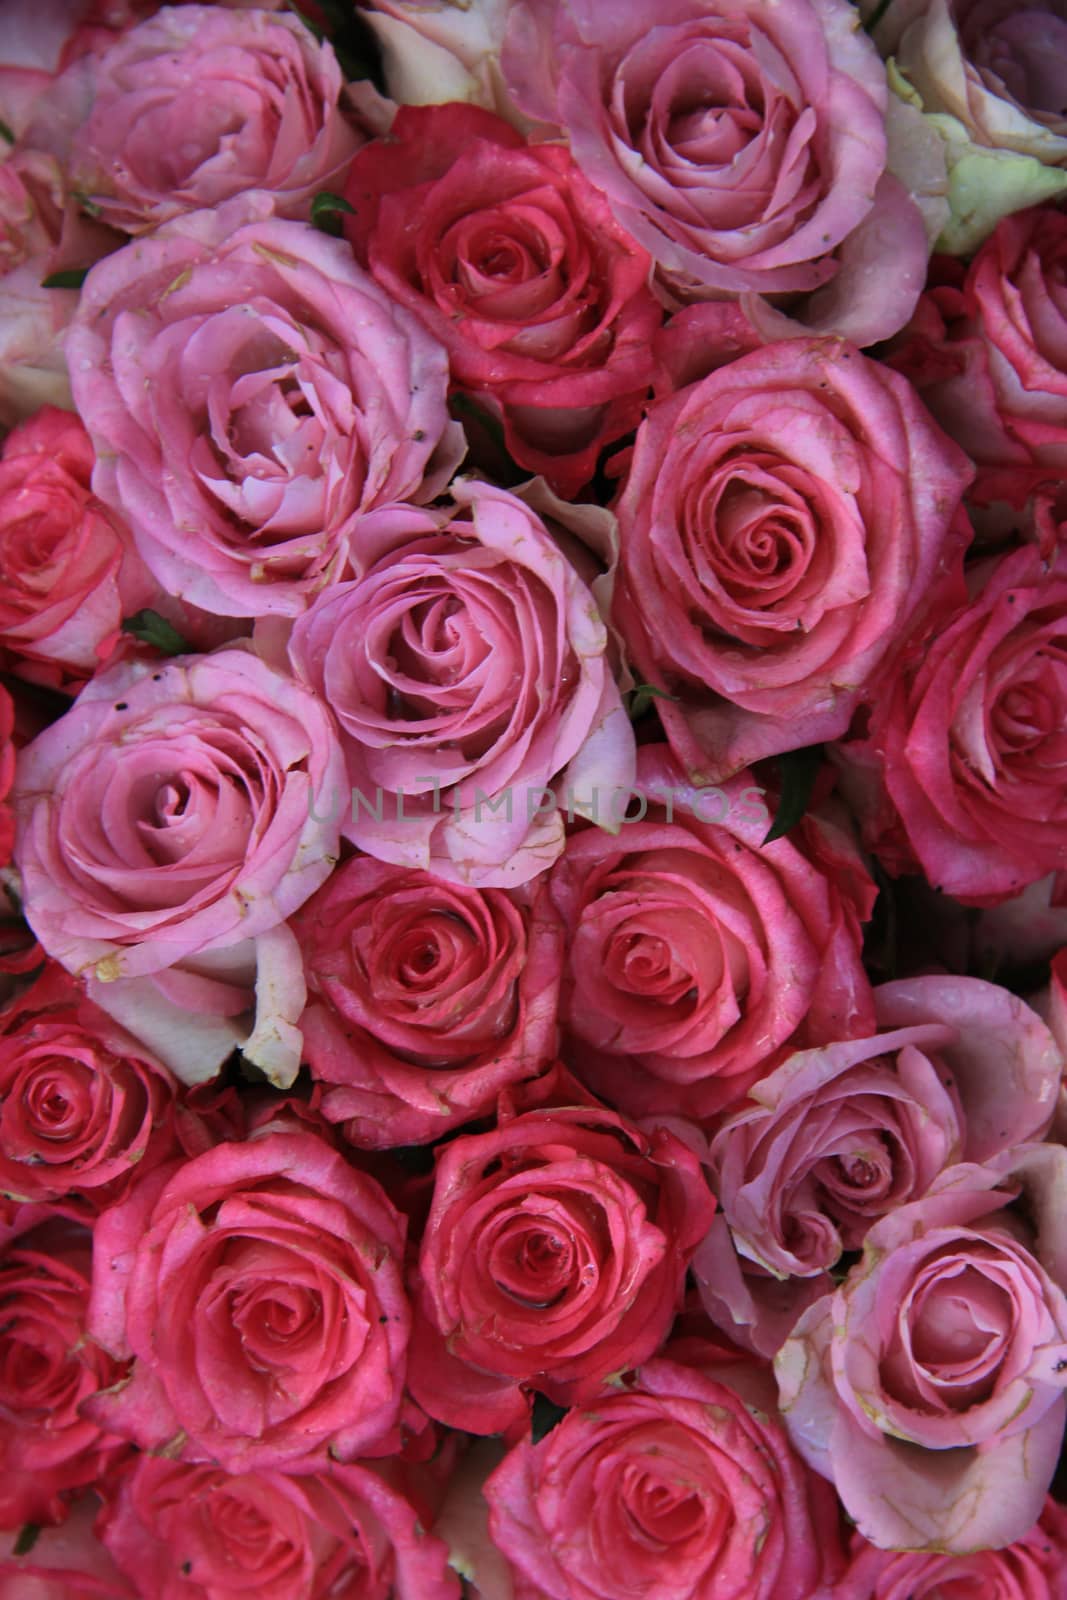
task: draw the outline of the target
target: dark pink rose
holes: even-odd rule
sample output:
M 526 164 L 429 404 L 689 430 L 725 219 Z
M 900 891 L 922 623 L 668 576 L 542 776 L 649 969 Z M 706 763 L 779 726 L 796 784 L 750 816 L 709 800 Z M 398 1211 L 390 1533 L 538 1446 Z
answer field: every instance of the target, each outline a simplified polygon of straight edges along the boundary
M 244 191 L 261 188 L 274 194 L 278 215 L 306 217 L 315 191 L 335 188 L 363 138 L 347 119 L 341 101 L 344 80 L 329 42 L 318 42 L 302 20 L 288 13 L 251 12 L 204 5 L 164 6 L 157 14 L 124 32 L 109 47 L 83 56 L 60 77 L 39 109 L 28 139 L 54 149 L 58 128 L 67 133 L 71 182 L 109 225 L 137 234 L 183 213 L 213 207 Z
M 844 1251 L 857 1250 L 876 1220 L 921 1197 L 943 1170 L 961 1160 L 981 1162 L 1016 1143 L 1044 1137 L 1054 1113 L 1064 1062 L 1055 1040 L 1038 1015 L 1009 992 L 977 978 L 931 976 L 891 982 L 873 990 L 879 1034 L 796 1053 L 749 1091 L 749 1102 L 723 1124 L 711 1143 L 710 1170 L 721 1208 L 694 1265 L 711 1319 L 765 1355 L 774 1355 L 805 1305 L 831 1288 L 829 1273 Z
M 710 1222 L 715 1205 L 695 1156 L 672 1134 L 659 1127 L 647 1134 L 596 1104 L 553 1104 L 514 1115 L 503 1104 L 495 1131 L 458 1138 L 440 1149 L 432 1203 L 422 1239 L 409 1381 L 413 1395 L 432 1417 L 478 1434 L 520 1430 L 527 1419 L 531 1389 L 566 1405 L 594 1397 L 612 1375 L 648 1359 L 661 1345 L 681 1304 L 687 1264 Z
M 480 890 L 445 882 L 425 872 L 358 857 L 340 866 L 293 920 L 309 991 L 309 1004 L 302 1017 L 303 1054 L 320 1089 L 317 1103 L 330 1122 L 343 1122 L 350 1143 L 377 1148 L 426 1142 L 494 1109 L 499 1091 L 538 1073 L 555 1054 L 562 931 L 543 884 L 531 891 Z
M 803 1313 L 776 1360 L 780 1402 L 793 1442 L 812 1466 L 830 1478 L 859 1532 L 877 1546 L 964 1554 L 1024 1538 L 1039 1515 L 1059 1454 L 1067 1408 L 1067 1244 L 1063 1236 L 1067 1150 L 1053 1144 L 1023 1144 L 985 1162 L 949 1168 L 922 1199 L 900 1206 L 868 1230 L 861 1259 L 839 1286 Z
M 674 1112 L 704 1120 L 739 1102 L 751 1084 L 775 1065 L 785 1046 L 862 1036 L 873 1024 L 870 990 L 860 959 L 861 922 L 870 915 L 875 889 L 845 831 L 810 816 L 791 838 L 763 845 L 769 818 L 752 775 L 743 773 L 720 788 L 695 790 L 660 745 L 639 751 L 637 791 L 645 808 L 641 818 L 624 823 L 615 837 L 588 830 L 572 834 L 551 879 L 551 894 L 567 932 L 561 1011 L 566 1054 L 578 1076 L 596 1092 L 633 1115 Z
M 0 866 L 6 865 L 11 857 L 15 831 L 14 816 L 7 799 L 15 776 L 15 748 L 12 740 L 15 716 L 13 701 L 7 690 L 0 686 Z
M 520 1442 L 485 1482 L 491 1538 L 511 1567 L 515 1600 L 598 1600 L 605 1596 L 640 1595 L 650 1600 L 813 1600 L 825 1594 L 840 1561 L 837 1509 L 831 1494 L 794 1454 L 757 1373 L 722 1381 L 665 1358 L 647 1363 L 631 1383 L 592 1405 L 571 1411 L 539 1444 Z
M 135 1600 L 135 1591 L 127 1585 L 94 1534 L 93 1523 L 99 1505 L 89 1494 L 78 1501 L 61 1527 L 36 1529 L 31 1549 L 17 1554 L 24 1543 L 21 1532 L 0 1536 L 0 1600 Z
M 1005 218 L 975 256 L 960 289 L 947 282 L 927 292 L 889 359 L 910 377 L 941 426 L 968 451 L 978 468 L 973 494 L 982 503 L 998 499 L 1023 500 L 1041 479 L 1062 480 L 1067 469 L 1067 216 L 1058 206 L 1044 205 Z
M 342 782 L 342 758 L 330 714 L 311 692 L 263 662 L 248 645 L 204 655 L 119 665 L 93 679 L 65 715 L 19 754 L 17 793 L 21 829 L 17 851 L 27 918 L 48 953 L 70 971 L 93 979 L 93 998 L 149 1045 L 187 1082 L 211 1076 L 245 1033 L 245 1048 L 279 1084 L 292 1082 L 299 1065 L 299 1037 L 294 1030 L 305 1001 L 298 948 L 284 921 L 325 879 L 338 858 L 338 822 L 318 810 Z M 259 1016 L 252 1036 L 238 1019 L 255 1006 Z
M 0 646 L 26 676 L 56 683 L 92 676 L 118 641 L 122 620 L 152 603 L 159 591 L 134 549 L 127 529 L 91 492 L 90 482 L 95 458 L 89 437 L 78 417 L 48 405 L 6 437 L 0 463 Z
M 275 1131 L 269 1123 L 244 1144 L 220 1144 L 200 1156 L 150 1175 L 98 1221 L 90 1329 L 101 1348 L 133 1362 L 129 1383 L 97 1400 L 98 1418 L 150 1450 L 182 1437 L 181 1459 L 217 1463 L 228 1471 L 318 1471 L 328 1458 L 346 1462 L 366 1452 L 387 1453 L 396 1446 L 410 1318 L 401 1278 L 405 1223 L 377 1185 L 310 1132 Z
M 562 129 L 577 165 L 606 196 L 619 222 L 652 254 L 665 295 L 676 301 L 745 295 L 765 329 L 836 333 L 867 345 L 894 333 L 909 316 L 925 276 L 927 249 L 922 215 L 889 169 L 886 122 L 889 99 L 884 66 L 844 0 L 743 0 L 743 4 L 711 6 L 703 0 L 628 5 L 609 14 L 593 0 L 530 0 L 513 6 L 502 60 L 507 81 L 524 112 Z M 873 268 L 889 254 L 894 262 L 891 274 Z
M 258 1600 L 458 1600 L 459 1583 L 447 1566 L 447 1547 L 420 1526 L 415 1509 L 377 1473 L 360 1465 L 336 1465 L 316 1476 L 291 1477 L 271 1470 L 231 1475 L 212 1465 L 197 1466 L 141 1455 L 104 1519 L 100 1538 L 118 1565 L 152 1600 L 229 1600 L 254 1594 Z
M 294 626 L 288 652 L 297 675 L 313 687 L 337 717 L 347 760 L 350 791 L 342 830 L 351 841 L 374 857 L 483 888 L 525 884 L 555 860 L 564 846 L 564 816 L 607 815 L 609 796 L 628 796 L 634 777 L 634 736 L 612 671 L 609 638 L 596 598 L 537 512 L 514 494 L 470 478 L 453 484 L 454 507 L 399 516 L 359 535 L 359 576 L 324 593 Z
M 124 1377 L 122 1365 L 86 1335 L 94 1244 L 90 1232 L 59 1219 L 45 1221 L 10 1240 L 0 1258 L 0 1526 L 15 1529 L 26 1523 L 58 1523 L 65 1519 L 69 1497 L 102 1479 L 128 1450 L 125 1444 L 86 1416 L 83 1404 Z
M 31 987 L 0 1014 L 0 1192 L 5 1198 L 27 1203 L 64 1202 L 63 1210 L 90 1216 L 119 1199 L 133 1180 L 174 1152 L 173 1083 L 166 1069 L 97 1007 L 84 998 L 74 981 L 59 967 L 49 966 Z
M 849 1569 L 833 1592 L 833 1600 L 947 1600 L 1062 1600 L 1067 1591 L 1067 1511 L 1049 1497 L 1039 1520 L 1025 1536 L 1000 1550 L 979 1550 L 966 1554 L 921 1554 L 878 1550 L 857 1534 L 853 1537 Z
M 271 197 L 261 192 L 180 217 L 110 258 L 84 285 L 67 347 L 75 399 L 98 453 L 93 491 L 127 517 L 144 561 L 167 591 L 217 614 L 232 616 L 298 615 L 315 594 L 351 571 L 353 536 L 395 524 L 397 502 L 431 500 L 445 487 L 463 451 L 462 430 L 446 415 L 447 355 L 437 342 L 357 266 L 347 245 L 307 224 L 273 217 Z
M 663 315 L 648 287 L 651 258 L 615 220 L 603 196 L 588 183 L 562 144 L 529 144 L 507 123 L 475 107 L 451 104 L 440 107 L 402 107 L 386 138 L 367 145 L 350 167 L 345 193 L 356 214 L 346 219 L 346 232 L 362 261 L 393 296 L 417 315 L 449 351 L 453 384 L 499 412 L 509 453 L 520 466 L 543 474 L 559 493 L 573 497 L 593 475 L 599 450 L 637 424 L 652 378 L 652 341 Z
M 613 613 L 639 678 L 679 699 L 655 701 L 669 740 L 695 782 L 719 782 L 755 759 L 839 736 L 887 663 L 942 590 L 957 591 L 961 547 L 971 535 L 958 503 L 972 473 L 966 458 L 933 424 L 909 383 L 840 341 L 797 339 L 755 350 L 655 406 L 641 426 L 618 505 L 622 570 Z
M 876 704 L 865 741 L 844 746 L 841 753 L 851 797 L 862 822 L 865 840 L 892 872 L 921 870 L 934 887 L 970 904 L 993 905 L 1067 865 L 1065 746 L 1067 715 L 1067 549 L 1045 560 L 1036 546 L 1029 545 L 971 569 L 971 602 L 941 617 L 938 632 L 923 654 L 907 662 Z

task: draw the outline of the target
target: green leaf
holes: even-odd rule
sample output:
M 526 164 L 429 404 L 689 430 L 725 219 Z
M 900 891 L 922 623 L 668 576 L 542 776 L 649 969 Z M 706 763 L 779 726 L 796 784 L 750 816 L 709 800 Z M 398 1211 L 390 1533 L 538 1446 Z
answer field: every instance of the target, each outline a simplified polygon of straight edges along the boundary
M 18 1535 L 13 1548 L 13 1556 L 18 1557 L 28 1554 L 33 1548 L 41 1531 L 40 1526 L 33 1523 L 26 1523 L 22 1527 Z
M 531 1435 L 532 1443 L 537 1444 L 567 1415 L 567 1408 L 560 1407 L 538 1392 L 534 1394 L 531 1421 Z
M 179 655 L 187 653 L 189 647 L 177 630 L 167 620 L 151 609 L 142 609 L 123 621 L 122 631 L 129 634 L 141 642 L 149 645 L 166 655 Z
M 629 693 L 631 697 L 628 706 L 628 715 L 631 721 L 635 722 L 648 710 L 654 699 L 661 699 L 677 703 L 678 697 L 671 694 L 650 684 L 637 684 Z
M 822 745 L 816 745 L 785 753 L 778 758 L 781 778 L 781 790 L 778 807 L 771 827 L 762 842 L 765 845 L 786 835 L 803 817 L 809 805 L 816 777 L 822 762 Z
M 0 137 L 12 145 L 16 142 L 15 135 L 7 123 L 0 119 Z
M 88 274 L 89 268 L 82 268 L 57 271 L 42 280 L 41 287 L 49 289 L 80 289 Z
M 341 232 L 341 214 L 355 214 L 354 207 L 341 196 L 329 191 L 321 191 L 312 198 L 310 209 L 310 219 L 313 225 L 320 230 L 338 236 Z

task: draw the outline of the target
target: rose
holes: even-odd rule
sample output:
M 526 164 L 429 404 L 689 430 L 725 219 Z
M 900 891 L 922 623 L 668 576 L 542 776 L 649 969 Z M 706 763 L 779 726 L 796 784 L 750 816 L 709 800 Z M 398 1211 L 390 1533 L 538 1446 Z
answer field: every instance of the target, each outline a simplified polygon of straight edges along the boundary
M 334 1466 L 316 1477 L 292 1477 L 268 1471 L 230 1476 L 212 1465 L 196 1466 L 141 1455 L 106 1515 L 100 1537 L 120 1568 L 157 1600 L 221 1600 L 254 1592 L 262 1600 L 333 1600 L 344 1595 L 369 1600 L 449 1600 L 459 1595 L 458 1579 L 447 1568 L 447 1548 L 435 1537 L 425 1534 L 411 1505 L 376 1473 L 358 1465 Z
M 106 51 L 83 57 L 57 81 L 47 99 L 54 142 L 57 124 L 68 129 L 71 181 L 110 225 L 138 234 L 185 212 L 214 207 L 245 190 L 264 189 L 274 194 L 279 215 L 306 216 L 314 192 L 332 187 L 362 141 L 339 105 L 344 81 L 330 44 L 317 42 L 301 19 L 285 13 L 249 13 L 202 5 L 169 6 L 121 35 Z
M 304 1003 L 298 950 L 283 921 L 324 881 L 337 858 L 338 828 L 314 809 L 341 782 L 341 756 L 329 714 L 307 690 L 260 660 L 250 648 L 232 647 L 207 656 L 120 665 L 94 678 L 63 717 L 21 752 L 14 798 L 21 824 L 16 849 L 27 919 L 47 952 L 72 972 L 95 976 L 94 998 L 157 1050 L 182 1079 L 210 1076 L 242 1035 L 227 1019 L 251 1006 L 250 983 L 257 979 L 258 1025 L 245 1047 L 279 1082 L 291 1082 L 299 1064 L 299 1039 L 293 1029 Z M 167 973 L 157 984 L 125 983 Z
M 82 1405 L 122 1377 L 122 1367 L 85 1335 L 93 1241 L 88 1231 L 57 1218 L 13 1238 L 0 1255 L 0 1453 L 0 1526 L 13 1529 L 25 1523 L 58 1523 L 64 1520 L 71 1494 L 104 1478 L 127 1451 L 123 1442 L 111 1437 L 83 1413 Z
M 712 9 L 702 0 L 672 0 L 668 6 L 631 5 L 605 29 L 602 9 L 591 0 L 567 3 L 514 5 L 502 55 L 506 81 L 524 111 L 562 128 L 578 166 L 605 193 L 617 219 L 655 259 L 664 296 L 676 301 L 748 295 L 753 315 L 773 338 L 799 329 L 757 295 L 784 305 L 814 332 L 837 333 L 866 345 L 893 334 L 909 316 L 925 275 L 927 248 L 922 216 L 887 165 L 885 70 L 843 0 L 793 0 L 773 6 L 758 0 Z M 875 287 L 868 262 L 893 254 L 894 272 Z
M 144 561 L 167 591 L 221 615 L 299 614 L 310 597 L 348 571 L 352 536 L 392 520 L 396 501 L 431 499 L 446 485 L 462 452 L 462 431 L 446 414 L 447 358 L 437 343 L 354 263 L 347 245 L 305 224 L 272 218 L 270 197 L 260 192 L 173 220 L 134 248 L 119 251 L 86 279 L 68 341 L 74 398 L 98 450 L 93 490 L 127 517 Z
M 1050 1497 L 1037 1524 L 1022 1538 L 1002 1550 L 983 1550 L 964 1555 L 924 1554 L 879 1551 L 857 1535 L 853 1538 L 850 1567 L 834 1593 L 834 1600 L 936 1600 L 947 1595 L 984 1597 L 988 1600 L 1059 1600 L 1063 1592 L 1063 1574 L 1067 1566 L 1067 1512 Z
M 450 1425 L 481 1434 L 521 1429 L 528 1415 L 528 1389 L 536 1389 L 566 1405 L 596 1396 L 610 1375 L 645 1360 L 660 1346 L 681 1303 L 688 1260 L 709 1225 L 714 1204 L 695 1157 L 674 1135 L 659 1127 L 648 1134 L 597 1104 L 565 1103 L 577 1090 L 562 1077 L 551 1093 L 535 1097 L 542 1109 L 502 1106 L 494 1131 L 455 1139 L 438 1154 L 433 1197 L 422 1240 L 409 1383 L 413 1394 L 430 1415 Z
M 913 870 L 916 861 L 934 887 L 970 904 L 994 905 L 1067 864 L 1067 800 L 1061 742 L 1067 707 L 1067 671 L 1062 660 L 1067 624 L 1067 554 L 1059 552 L 1047 563 L 1035 546 L 1028 546 L 972 569 L 972 602 L 946 617 L 924 656 L 909 663 L 876 706 L 866 740 L 842 747 L 841 756 L 867 841 L 892 872 Z
M 90 677 L 116 641 L 123 618 L 150 604 L 158 590 L 133 549 L 127 529 L 90 492 L 94 456 L 88 436 L 78 417 L 47 405 L 7 436 L 0 461 L 0 644 L 15 657 L 15 666 L 29 676 L 62 683 L 65 674 Z
M 1021 503 L 1042 479 L 1061 479 L 1067 466 L 1067 353 L 1067 294 L 1063 284 L 1067 261 L 1067 215 L 1048 204 L 1004 219 L 974 258 L 961 289 L 948 283 L 923 296 L 913 322 L 890 357 L 912 380 L 941 426 L 967 449 L 979 467 L 973 495 L 983 503 L 1003 498 Z
M 14 837 L 14 817 L 7 799 L 15 776 L 15 751 L 12 739 L 15 715 L 13 702 L 7 690 L 0 686 L 0 866 L 6 865 L 10 859 Z
M 981 1161 L 1016 1143 L 1045 1136 L 1056 1105 L 1064 1058 L 1037 1014 L 1007 991 L 977 978 L 920 977 L 882 985 L 873 992 L 880 1034 L 798 1052 L 752 1088 L 746 1105 L 724 1122 L 710 1145 L 711 1180 L 721 1208 L 694 1265 L 705 1304 L 712 1319 L 763 1354 L 774 1355 L 805 1304 L 832 1287 L 827 1275 L 845 1251 L 858 1249 L 872 1223 L 902 1205 L 920 1199 L 943 1169 L 960 1160 Z
M 641 678 L 680 697 L 680 704 L 658 699 L 657 709 L 676 754 L 698 782 L 717 782 L 756 758 L 840 736 L 879 671 L 922 617 L 939 588 L 958 584 L 959 549 L 971 532 L 957 506 L 972 473 L 967 461 L 931 421 L 908 383 L 841 342 L 790 340 L 744 356 L 654 407 L 639 431 L 630 468 L 618 502 L 622 569 L 614 615 Z
M 344 224 L 358 256 L 393 297 L 414 313 L 449 352 L 453 384 L 501 414 L 508 452 L 522 467 L 543 474 L 560 494 L 573 497 L 592 477 L 601 448 L 637 424 L 652 378 L 651 342 L 663 315 L 647 286 L 651 259 L 614 220 L 602 196 L 586 180 L 561 144 L 529 144 L 508 124 L 478 108 L 450 105 L 438 108 L 402 108 L 386 139 L 369 143 L 351 165 L 344 194 L 356 212 Z
M 494 1109 L 499 1091 L 537 1073 L 555 1053 L 561 931 L 543 888 L 531 894 L 449 884 L 418 870 L 394 867 L 361 856 L 341 866 L 295 917 L 292 926 L 301 948 L 311 1001 L 301 1020 L 305 1059 L 320 1086 L 319 1108 L 331 1122 L 344 1122 L 348 1141 L 376 1148 L 425 1142 Z
M 353 1168 L 317 1135 L 267 1123 L 245 1143 L 223 1143 L 177 1167 L 158 1169 L 97 1222 L 90 1333 L 103 1348 L 133 1362 L 129 1385 L 96 1400 L 99 1419 L 149 1449 L 184 1435 L 181 1459 L 213 1462 L 230 1472 L 317 1471 L 326 1462 L 396 1447 L 410 1317 L 401 1279 L 405 1223 L 374 1180 Z
M 360 537 L 361 575 L 323 595 L 294 626 L 289 649 L 294 670 L 328 702 L 340 724 L 353 800 L 343 831 L 359 847 L 379 859 L 433 871 L 441 877 L 484 888 L 523 884 L 557 858 L 564 844 L 561 804 L 573 813 L 596 805 L 598 795 L 630 794 L 635 743 L 607 657 L 608 636 L 592 594 L 559 549 L 538 515 L 516 497 L 487 483 L 466 481 L 453 485 L 454 513 L 416 513 Z
M 796 1458 L 755 1377 L 738 1380 L 738 1389 L 668 1359 L 646 1364 L 631 1387 L 567 1415 L 539 1444 L 521 1441 L 485 1482 L 491 1537 L 512 1568 L 515 1600 L 580 1600 L 637 1593 L 658 1600 L 813 1600 L 835 1569 L 838 1554 L 837 1513 L 831 1496 Z
M 68 1520 L 59 1528 L 35 1529 L 32 1549 L 22 1552 L 22 1532 L 0 1536 L 0 1600 L 135 1600 L 134 1592 L 127 1586 L 93 1533 L 93 1496 L 86 1496 L 75 1505 Z
M 804 1312 L 776 1360 L 781 1408 L 795 1444 L 812 1466 L 833 1479 L 845 1509 L 864 1536 L 879 1547 L 963 1553 L 1023 1538 L 1038 1516 L 1057 1461 L 1067 1408 L 1067 1299 L 1063 1291 L 1067 1256 L 1061 1235 L 1067 1150 L 1053 1144 L 1017 1146 L 983 1164 L 950 1168 L 919 1201 L 898 1208 L 868 1230 L 862 1258 L 839 1287 Z M 1036 1225 L 1007 1209 L 1023 1190 Z
M 1067 165 L 1067 122 L 1058 85 L 1067 53 L 1067 26 L 1061 0 L 928 0 L 902 0 L 883 12 L 873 35 L 919 93 L 926 111 L 958 118 L 976 147 L 1017 152 L 1053 166 Z M 876 9 L 873 0 L 865 0 L 860 9 L 865 16 Z
M 645 810 L 611 839 L 590 831 L 572 834 L 551 879 L 551 895 L 568 934 L 561 1003 L 567 1057 L 580 1077 L 605 1098 L 636 1116 L 656 1112 L 706 1118 L 737 1102 L 789 1041 L 847 1038 L 873 1024 L 870 992 L 860 959 L 860 921 L 869 916 L 875 892 L 854 847 L 842 831 L 809 817 L 793 837 L 763 845 L 768 820 L 758 790 L 744 773 L 721 789 L 694 792 L 662 747 L 644 746 L 638 756 L 638 793 Z
M 86 1000 L 63 969 L 52 967 L 0 1015 L 0 1194 L 27 1203 L 67 1202 L 63 1209 L 90 1216 L 118 1199 L 136 1176 L 151 1168 L 173 1151 L 173 1086 L 167 1071 L 103 1012 Z
M 469 0 L 461 8 L 448 0 L 367 0 L 360 14 L 379 45 L 388 94 L 402 106 L 462 101 L 473 102 L 506 115 L 515 114 L 500 75 L 499 56 L 511 0 Z

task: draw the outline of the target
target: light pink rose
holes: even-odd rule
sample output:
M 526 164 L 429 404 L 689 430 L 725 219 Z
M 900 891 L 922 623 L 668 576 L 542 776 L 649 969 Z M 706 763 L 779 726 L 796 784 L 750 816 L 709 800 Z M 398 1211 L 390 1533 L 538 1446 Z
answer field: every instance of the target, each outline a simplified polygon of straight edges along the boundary
M 705 1305 L 714 1322 L 767 1356 L 775 1354 L 805 1304 L 831 1289 L 829 1274 L 843 1252 L 858 1249 L 876 1220 L 921 1197 L 945 1168 L 961 1160 L 980 1162 L 1016 1143 L 1044 1137 L 1055 1109 L 1064 1062 L 1056 1042 L 1037 1014 L 1006 990 L 972 977 L 921 977 L 885 984 L 873 991 L 880 1034 L 796 1053 L 749 1091 L 749 1102 L 723 1124 L 710 1145 L 712 1183 L 722 1208 L 694 1265 Z
M 92 1526 L 100 1505 L 91 1494 L 77 1502 L 68 1520 L 60 1527 L 39 1529 L 30 1550 L 16 1555 L 16 1546 L 21 1546 L 20 1531 L 0 1537 L 0 1600 L 136 1600 L 136 1592 L 129 1587 L 96 1537 Z
M 748 0 L 714 7 L 701 0 L 630 0 L 607 11 L 597 0 L 527 0 L 512 7 L 503 58 L 506 81 L 523 111 L 563 130 L 577 165 L 605 193 L 619 221 L 657 261 L 661 287 L 670 301 L 746 296 L 752 315 L 771 338 L 798 332 L 837 333 L 864 345 L 889 336 L 905 322 L 924 283 L 928 247 L 921 213 L 888 168 L 886 71 L 845 0 Z M 875 269 L 889 254 L 893 272 Z
M 419 105 L 463 101 L 479 105 L 515 120 L 516 114 L 502 78 L 499 61 L 511 0 L 412 0 L 361 0 L 361 16 L 379 44 L 387 90 L 397 103 Z
M 271 1471 L 231 1475 L 212 1465 L 196 1466 L 141 1455 L 104 1518 L 100 1538 L 119 1566 L 153 1600 L 260 1600 L 457 1600 L 460 1582 L 447 1566 L 447 1547 L 421 1527 L 415 1509 L 377 1473 L 360 1465 L 334 1465 L 317 1476 L 294 1477 Z
M 959 504 L 973 471 L 961 451 L 934 425 L 909 383 L 841 341 L 796 339 L 754 350 L 653 407 L 640 428 L 618 503 L 622 569 L 613 611 L 638 677 L 679 700 L 657 699 L 656 708 L 676 754 L 696 782 L 717 782 L 760 757 L 840 737 L 873 683 L 943 589 L 959 590 L 960 553 L 971 532 Z
M 97 1347 L 133 1364 L 128 1382 L 98 1397 L 92 1407 L 98 1422 L 152 1450 L 179 1440 L 173 1452 L 185 1461 L 214 1463 L 231 1472 L 285 1470 L 305 1473 L 367 1453 L 389 1454 L 397 1449 L 410 1316 L 401 1278 L 405 1223 L 374 1180 L 355 1169 L 318 1136 L 268 1123 L 243 1144 L 223 1143 L 190 1160 L 150 1174 L 96 1224 L 90 1331 Z
M 330 1122 L 343 1122 L 346 1140 L 358 1147 L 382 1148 L 426 1142 L 494 1110 L 499 1092 L 537 1074 L 555 1056 L 562 931 L 542 880 L 529 890 L 476 889 L 360 856 L 339 867 L 293 919 L 309 990 L 309 1004 L 300 1020 L 304 1057 L 318 1086 L 316 1105 Z
M 875 889 L 850 838 L 833 824 L 809 816 L 793 837 L 763 844 L 768 822 L 760 788 L 744 773 L 720 789 L 694 790 L 661 746 L 643 746 L 639 753 L 637 791 L 646 810 L 611 836 L 591 830 L 572 833 L 551 879 L 551 894 L 567 935 L 561 1005 L 565 1055 L 579 1078 L 609 1102 L 636 1116 L 669 1113 L 707 1119 L 740 1102 L 751 1084 L 777 1064 L 787 1047 L 866 1034 L 874 1023 L 870 989 L 860 961 L 861 923 L 870 915 Z
M 833 1600 L 1063 1600 L 1067 1592 L 1067 1510 L 1049 1497 L 1038 1523 L 1022 1538 L 999 1550 L 980 1550 L 964 1555 L 889 1552 L 876 1549 L 856 1533 L 853 1537 L 849 1569 L 833 1592 Z
M 299 1064 L 297 1021 L 305 999 L 298 950 L 284 920 L 325 880 L 338 856 L 338 821 L 321 819 L 326 797 L 342 783 L 343 765 L 332 720 L 315 695 L 265 664 L 250 648 L 232 647 L 207 656 L 120 665 L 95 678 L 63 717 L 19 754 L 14 802 L 21 822 L 15 857 L 22 875 L 25 915 L 47 952 L 73 973 L 93 979 L 93 997 L 185 1078 L 209 1077 L 243 1035 L 230 1019 L 252 1005 L 251 982 L 257 982 L 258 1026 L 244 1049 L 279 1081 L 291 1082 Z M 151 1026 L 158 1010 L 162 1037 Z
M 324 594 L 294 626 L 289 652 L 296 673 L 328 703 L 340 726 L 351 786 L 342 831 L 361 849 L 383 861 L 421 868 L 478 887 L 512 886 L 526 882 L 555 860 L 563 847 L 565 814 L 607 816 L 610 796 L 629 796 L 634 774 L 634 736 L 612 674 L 605 626 L 594 598 L 539 516 L 516 496 L 485 483 L 467 479 L 453 486 L 454 510 L 409 514 L 359 531 L 359 577 Z
M 396 502 L 431 500 L 445 487 L 463 451 L 462 430 L 446 415 L 447 357 L 435 340 L 356 265 L 346 244 L 302 223 L 273 218 L 270 197 L 260 193 L 179 218 L 115 255 L 87 278 L 67 344 L 75 400 L 98 450 L 94 492 L 127 516 L 143 559 L 168 592 L 218 614 L 234 616 L 298 615 L 315 593 L 351 572 L 353 538 L 396 525 Z
M 1067 1242 L 1063 1227 L 1067 1194 L 1067 1149 L 1027 1143 L 977 1165 L 950 1167 L 922 1199 L 896 1209 L 869 1229 L 862 1257 L 840 1286 L 804 1312 L 776 1360 L 781 1408 L 794 1443 L 812 1466 L 833 1480 L 846 1511 L 866 1538 L 879 1547 L 964 1553 L 1022 1539 L 1038 1517 L 1058 1459 L 1067 1411 Z
M 720 1380 L 668 1358 L 648 1362 L 619 1392 L 570 1413 L 538 1443 L 520 1442 L 485 1482 L 490 1536 L 511 1567 L 514 1600 L 593 1600 L 640 1595 L 645 1600 L 815 1600 L 826 1595 L 840 1560 L 836 1507 L 830 1494 L 794 1455 L 758 1374 Z M 507 1591 L 492 1589 L 493 1600 Z
M 306 217 L 315 191 L 334 188 L 362 140 L 341 105 L 343 81 L 331 44 L 317 41 L 302 20 L 288 13 L 232 10 L 208 5 L 168 6 L 118 37 L 109 49 L 86 55 L 70 67 L 53 86 L 27 136 L 30 142 L 56 149 L 58 128 L 67 132 L 70 180 L 109 225 L 133 233 L 144 232 L 182 213 L 216 206 L 244 190 L 263 189 L 274 194 L 278 215 Z

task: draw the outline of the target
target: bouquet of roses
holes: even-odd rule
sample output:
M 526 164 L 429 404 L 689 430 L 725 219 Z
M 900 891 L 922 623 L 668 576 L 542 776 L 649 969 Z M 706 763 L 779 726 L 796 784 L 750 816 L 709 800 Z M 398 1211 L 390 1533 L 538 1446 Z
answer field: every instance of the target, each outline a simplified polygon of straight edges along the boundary
M 948 1593 L 1067 1600 L 1067 1098 L 1067 9 L 1055 0 L 217 0 L 5 0 L 0 27 L 0 1600 L 947 1600 Z

